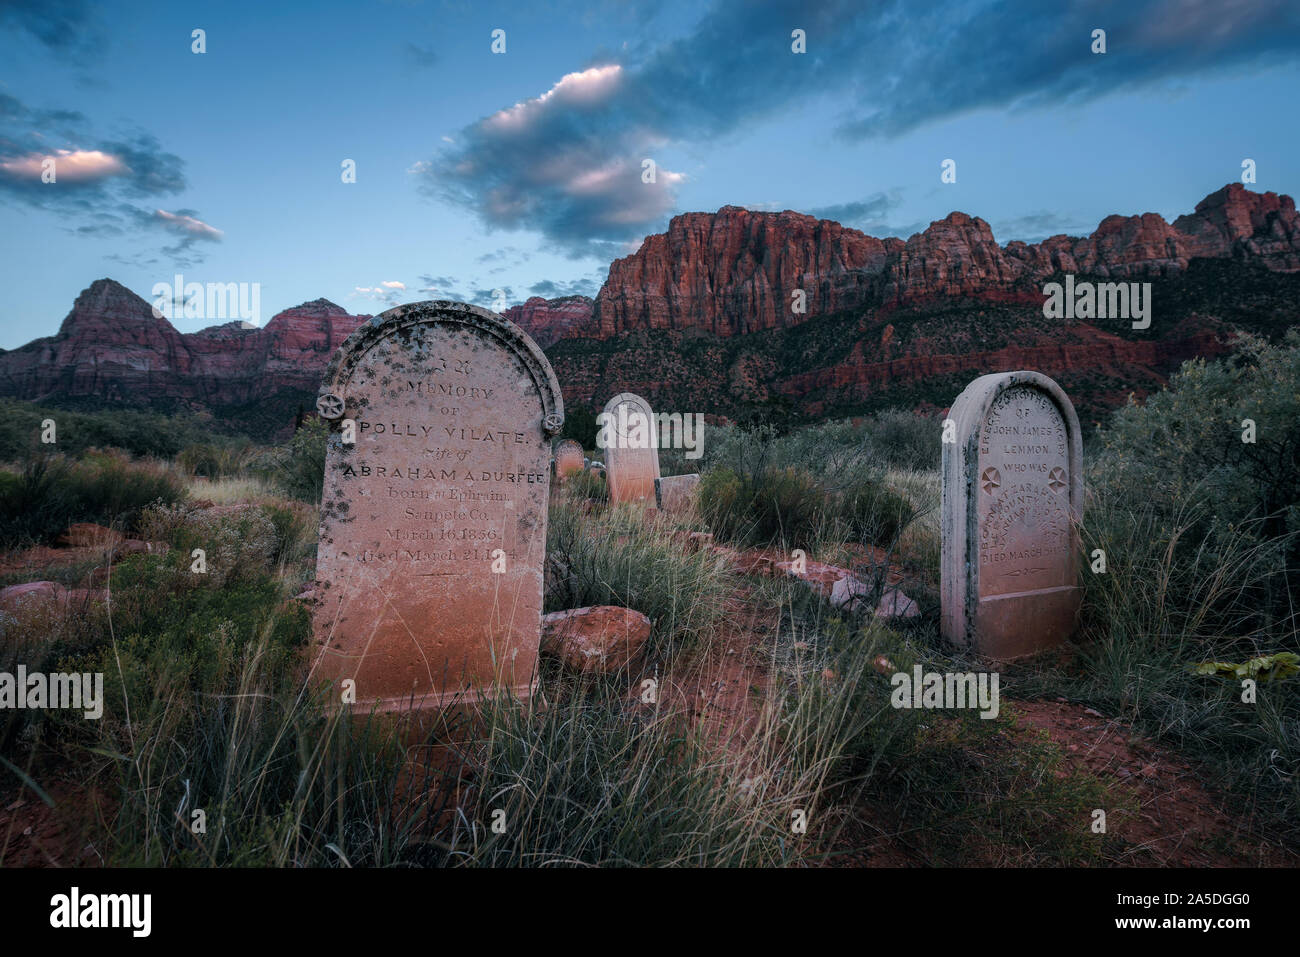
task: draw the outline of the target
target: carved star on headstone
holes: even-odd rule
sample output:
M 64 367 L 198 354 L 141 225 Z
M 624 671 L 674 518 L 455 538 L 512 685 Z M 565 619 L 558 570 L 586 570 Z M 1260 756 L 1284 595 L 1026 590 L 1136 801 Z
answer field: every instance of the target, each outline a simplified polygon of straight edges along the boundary
M 1066 476 L 1064 469 L 1058 466 L 1053 468 L 1049 474 L 1048 485 L 1055 491 L 1059 491 L 1067 485 Z
M 985 469 L 981 477 L 982 484 L 985 492 L 990 494 L 996 489 L 1000 487 L 1001 481 L 1001 477 L 999 472 L 996 468 L 990 467 Z
M 342 398 L 332 393 L 327 393 L 319 396 L 316 405 L 318 411 L 323 418 L 333 420 L 342 416 L 344 409 L 344 402 Z

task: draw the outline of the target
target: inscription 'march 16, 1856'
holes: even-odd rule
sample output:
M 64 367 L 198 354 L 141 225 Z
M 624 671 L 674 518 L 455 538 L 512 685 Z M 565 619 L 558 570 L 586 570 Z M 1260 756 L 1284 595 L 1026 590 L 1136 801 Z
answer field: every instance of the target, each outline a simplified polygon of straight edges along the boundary
M 486 686 L 501 685 L 522 696 L 531 693 L 540 631 L 551 437 L 563 424 L 563 402 L 551 366 L 533 341 L 519 328 L 491 312 L 463 303 L 429 302 L 398 307 L 373 318 L 350 336 L 330 361 L 317 407 L 333 424 L 327 447 L 317 567 L 314 678 L 354 681 L 357 708 L 441 707 L 454 699 L 473 701 Z
M 982 376 L 970 383 L 954 403 L 950 413 L 957 441 L 943 445 L 941 526 L 942 538 L 941 588 L 943 633 L 950 640 L 992 658 L 1004 660 L 1040 651 L 1063 642 L 1074 629 L 1080 601 L 1077 529 L 1082 510 L 1081 442 L 1077 417 L 1068 398 L 1054 381 L 1038 372 L 1023 371 Z

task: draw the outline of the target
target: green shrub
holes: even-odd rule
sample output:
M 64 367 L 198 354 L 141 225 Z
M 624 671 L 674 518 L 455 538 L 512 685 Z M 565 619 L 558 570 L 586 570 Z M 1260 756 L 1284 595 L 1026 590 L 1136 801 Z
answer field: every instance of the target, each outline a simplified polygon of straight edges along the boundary
M 800 469 L 767 467 L 754 474 L 739 474 L 724 465 L 707 473 L 701 480 L 700 499 L 701 514 L 715 534 L 722 538 L 747 544 L 808 544 L 819 532 L 826 517 L 828 502 L 827 493 L 810 475 Z
M 211 479 L 224 478 L 238 474 L 241 470 L 244 455 L 241 449 L 231 446 L 219 446 L 211 444 L 189 445 L 179 453 L 176 460 L 178 465 L 190 475 Z
M 283 490 L 286 495 L 313 504 L 319 504 L 322 495 L 327 442 L 330 432 L 329 423 L 316 417 L 305 421 L 288 443 L 263 455 L 253 468 Z
M 699 489 L 699 506 L 701 515 L 717 537 L 731 539 L 739 538 L 747 518 L 749 499 L 745 494 L 742 480 L 731 467 L 720 466 L 705 473 L 701 479 Z
M 570 497 L 598 502 L 608 502 L 608 484 L 604 475 L 592 470 L 584 470 L 571 475 L 566 478 L 564 487 Z
M 49 542 L 71 523 L 86 522 L 131 529 L 144 507 L 154 502 L 177 503 L 188 495 L 184 483 L 165 466 L 148 462 L 133 462 L 121 453 L 95 452 L 74 463 L 61 456 L 30 458 L 17 473 L 0 471 L 0 543 L 11 546 L 35 542 Z
M 553 498 L 549 512 L 546 575 L 545 611 L 553 611 L 595 605 L 619 605 L 639 611 L 653 620 L 652 649 L 673 649 L 690 643 L 720 621 L 732 582 L 730 574 L 719 569 L 718 559 L 708 550 L 689 553 L 645 523 L 635 511 L 619 508 L 588 513 L 578 503 Z
M 1116 413 L 1102 443 L 1102 453 L 1091 473 L 1092 482 L 1107 486 L 1123 503 L 1139 507 L 1151 504 L 1166 518 L 1194 497 L 1206 505 L 1202 531 L 1205 535 L 1221 534 L 1253 517 L 1259 537 L 1276 537 L 1290 531 L 1300 531 L 1300 330 L 1292 329 L 1278 346 L 1253 336 L 1242 336 L 1237 353 L 1220 361 L 1190 360 L 1171 379 L 1167 389 L 1149 397 L 1143 405 L 1133 402 Z M 1254 424 L 1254 442 L 1243 441 L 1247 419 Z M 1291 559 L 1300 557 L 1293 545 Z
M 915 511 L 906 499 L 879 483 L 868 481 L 854 487 L 842 495 L 840 501 L 840 514 L 854 539 L 883 547 L 890 547 L 912 519 Z

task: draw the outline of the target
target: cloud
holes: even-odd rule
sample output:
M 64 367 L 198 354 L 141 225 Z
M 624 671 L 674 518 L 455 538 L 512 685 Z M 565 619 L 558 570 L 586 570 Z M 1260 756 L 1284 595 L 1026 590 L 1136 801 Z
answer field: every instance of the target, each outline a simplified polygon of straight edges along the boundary
M 419 286 L 415 289 L 418 293 L 427 295 L 437 299 L 443 299 L 455 301 L 464 301 L 463 295 L 455 290 L 459 283 L 454 277 L 446 276 L 435 276 L 423 274 L 418 277 Z
M 638 45 L 564 76 L 549 89 L 472 123 L 415 172 L 429 194 L 472 210 L 488 227 L 536 231 L 569 256 L 614 257 L 630 242 L 664 227 L 684 177 L 659 161 L 655 183 L 642 183 L 642 162 L 677 148 L 739 134 L 834 92 L 853 105 L 839 117 L 835 133 L 849 140 L 898 136 L 920 126 L 983 108 L 1040 109 L 1090 100 L 1117 91 L 1210 71 L 1251 68 L 1283 60 L 1300 48 L 1300 7 L 1291 0 L 1240 0 L 1229 10 L 1213 0 L 1088 0 L 1070 5 L 984 0 L 892 0 L 867 6 L 855 0 L 831 0 L 810 6 L 799 0 L 720 0 L 706 11 L 688 34 L 651 47 Z M 1091 30 L 1100 24 L 1109 30 L 1110 53 L 1091 54 Z M 791 30 L 806 30 L 808 53 L 791 53 Z M 873 210 L 868 206 L 845 212 L 872 224 Z
M 98 150 L 79 150 L 58 149 L 48 153 L 30 153 L 23 156 L 0 157 L 0 175 L 19 181 L 41 182 L 43 175 L 48 168 L 53 175 L 56 183 L 60 181 L 74 183 L 95 181 L 106 177 L 125 175 L 131 172 L 120 157 Z
M 25 30 L 34 36 L 44 45 L 54 51 L 66 51 L 75 47 L 89 45 L 87 5 L 81 0 L 0 0 L 0 23 L 5 23 Z
M 516 300 L 511 286 L 485 288 L 474 289 L 468 301 L 473 304 L 488 307 L 493 307 L 502 297 L 506 305 L 501 308 L 508 307 Z
M 35 109 L 6 94 L 0 94 L 0 200 L 21 203 L 57 215 L 69 231 L 80 236 L 118 236 L 131 232 L 162 230 L 180 238 L 160 251 L 177 257 L 177 265 L 189 265 L 202 260 L 193 245 L 202 241 L 221 241 L 221 231 L 200 220 L 195 210 L 170 211 L 138 202 L 183 192 L 186 187 L 183 159 L 163 149 L 155 137 L 139 130 L 124 136 L 106 137 L 98 135 L 80 111 Z M 52 163 L 53 182 L 46 182 L 43 175 Z
M 1226 4 L 1212 0 L 1100 0 L 1071 4 L 936 2 L 909 6 L 897 0 L 882 15 L 898 31 L 857 32 L 862 60 L 872 71 L 855 76 L 856 100 L 864 105 L 846 120 L 839 131 L 850 139 L 900 134 L 926 123 L 983 108 L 1037 109 L 1088 102 L 1110 93 L 1192 75 L 1254 67 L 1293 58 L 1300 45 L 1300 7 L 1290 0 L 1256 0 Z M 1108 53 L 1091 53 L 1091 33 L 1096 27 L 1107 30 Z
M 592 297 L 599 291 L 599 283 L 590 279 L 577 279 L 573 280 L 556 282 L 551 280 L 542 280 L 529 286 L 529 291 L 531 295 L 548 298 L 558 298 L 578 295 Z
M 419 68 L 430 68 L 437 64 L 439 58 L 437 53 L 429 46 L 418 45 L 409 41 L 403 46 L 404 53 L 409 62 Z
M 1029 242 L 1039 242 L 1052 236 L 1063 234 L 1077 236 L 1088 235 L 1093 229 L 1070 217 L 1049 211 L 1040 211 L 1000 220 L 990 225 L 995 236 L 1002 245 L 1013 240 Z
M 897 226 L 891 226 L 888 216 L 902 204 L 902 189 L 894 189 L 887 192 L 880 192 L 860 200 L 809 209 L 808 214 L 818 218 L 832 220 L 859 230 L 876 237 L 896 236 L 905 238 L 922 229 L 927 224 L 918 222 Z
M 154 218 L 160 222 L 164 228 L 188 238 L 220 242 L 224 236 L 223 232 L 196 218 L 194 210 L 179 210 L 175 213 L 160 209 L 154 212 Z
M 490 228 L 537 229 L 568 254 L 606 256 L 620 244 L 659 225 L 675 204 L 675 191 L 684 175 L 657 164 L 652 183 L 643 178 L 644 163 L 665 140 L 651 128 L 622 115 L 626 109 L 624 71 L 619 64 L 607 64 L 568 74 L 540 96 L 514 104 L 468 127 L 421 172 L 428 193 L 474 210 Z

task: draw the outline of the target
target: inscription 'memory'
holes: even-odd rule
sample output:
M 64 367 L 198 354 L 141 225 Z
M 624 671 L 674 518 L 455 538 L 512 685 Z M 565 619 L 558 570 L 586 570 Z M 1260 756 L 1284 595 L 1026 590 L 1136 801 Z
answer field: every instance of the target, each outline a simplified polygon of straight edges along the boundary
M 328 443 L 317 576 L 315 675 L 318 679 L 355 682 L 355 705 L 386 709 L 443 705 L 461 694 L 471 700 L 489 685 L 503 685 L 521 696 L 531 691 L 539 637 L 551 436 L 562 424 L 562 401 L 550 366 L 530 338 L 499 316 L 465 304 L 438 302 L 399 307 L 373 319 L 345 342 L 328 369 L 321 405 L 356 423 L 355 444 L 344 444 L 344 430 L 334 431 Z

